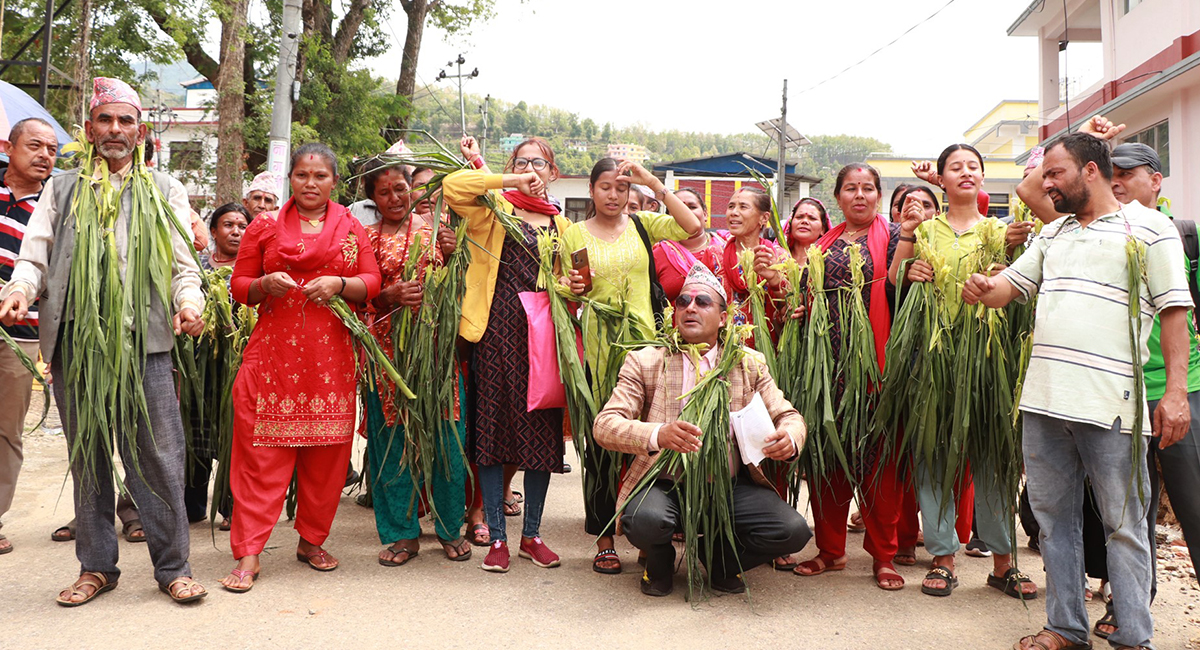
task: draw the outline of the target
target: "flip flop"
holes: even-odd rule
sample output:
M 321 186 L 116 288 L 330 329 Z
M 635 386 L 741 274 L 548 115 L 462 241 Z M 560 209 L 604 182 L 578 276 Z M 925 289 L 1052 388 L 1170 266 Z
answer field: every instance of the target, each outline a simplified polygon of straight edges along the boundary
M 110 583 L 104 574 L 95 572 L 83 572 L 75 582 L 65 591 L 69 591 L 65 598 L 61 593 L 55 601 L 62 607 L 76 607 L 87 603 L 94 599 L 101 594 L 116 588 L 118 583 L 115 581 Z M 90 596 L 79 588 L 84 586 L 90 586 L 95 589 Z M 78 594 L 85 597 L 80 601 L 71 601 L 70 597 Z
M 448 559 L 455 562 L 459 562 L 469 560 L 472 554 L 471 546 L 467 544 L 466 550 L 462 552 L 461 547 L 468 542 L 464 537 L 460 536 L 457 540 L 449 541 L 438 538 L 439 543 L 441 544 Z M 459 554 L 457 556 L 451 557 L 449 552 L 452 549 Z
M 510 500 L 504 500 L 503 503 L 504 514 L 509 517 L 514 517 L 522 515 L 523 510 L 518 500 L 514 495 L 514 498 Z
M 419 549 L 413 549 L 406 547 L 402 547 L 398 549 L 391 547 L 384 549 L 392 555 L 391 560 L 385 560 L 381 555 L 378 560 L 379 564 L 386 567 L 397 567 L 402 566 L 414 558 L 419 555 Z M 403 560 L 397 561 L 401 554 L 405 556 Z
M 775 570 L 780 571 L 793 571 L 800 563 L 789 555 L 772 559 L 772 565 Z M 787 562 L 780 561 L 783 557 L 789 558 Z
M 930 570 L 926 575 L 924 580 L 928 580 L 939 579 L 945 582 L 945 586 L 940 588 L 932 587 L 922 584 L 921 588 L 921 592 L 927 595 L 942 597 L 950 596 L 952 592 L 958 585 L 959 581 L 950 568 L 943 566 L 937 566 Z
M 339 566 L 338 561 L 323 549 L 319 548 L 306 554 L 298 551 L 296 555 L 298 561 L 305 563 L 315 570 L 323 572 L 327 572 L 335 570 Z M 332 566 L 326 567 L 319 566 L 312 561 L 316 558 L 326 558 L 336 563 Z
M 10 553 L 14 550 L 14 546 L 10 543 L 6 546 L 0 549 L 0 555 Z M 8 541 L 4 535 L 0 535 L 0 541 Z
M 70 525 L 64 525 L 55 530 L 50 537 L 52 541 L 59 542 L 67 542 L 75 540 L 76 536 L 75 528 Z M 59 533 L 65 533 L 65 535 Z
M 208 595 L 207 590 L 201 585 L 189 576 L 180 576 L 166 585 L 159 585 L 160 590 L 167 594 L 175 602 L 180 604 L 192 602 L 202 599 Z M 185 589 L 190 590 L 193 585 L 200 586 L 201 590 L 199 593 L 193 593 L 187 596 L 180 597 L 177 594 Z M 175 589 L 176 585 L 180 585 L 180 589 Z
M 238 593 L 244 593 L 249 591 L 254 585 L 259 575 L 259 572 L 246 570 L 233 569 L 229 573 L 238 578 L 240 582 L 245 580 L 248 576 L 251 580 L 250 585 L 243 587 L 232 587 L 222 584 L 225 589 L 231 592 Z

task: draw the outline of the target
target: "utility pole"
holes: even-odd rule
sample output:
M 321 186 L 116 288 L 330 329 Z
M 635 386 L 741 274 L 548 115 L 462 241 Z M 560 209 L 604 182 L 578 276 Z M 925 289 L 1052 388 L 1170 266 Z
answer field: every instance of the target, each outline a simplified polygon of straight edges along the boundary
M 439 74 L 435 80 L 450 79 L 456 79 L 458 84 L 459 97 L 460 101 L 460 125 L 461 135 L 466 136 L 465 123 L 465 107 L 462 82 L 464 78 L 474 78 L 480 74 L 477 67 L 471 73 L 464 75 L 462 72 L 462 65 L 466 62 L 463 55 L 459 54 L 456 60 L 451 61 L 447 63 L 447 67 L 457 65 L 457 74 L 453 75 L 448 75 L 444 69 L 439 72 Z
M 160 171 L 165 171 L 162 158 L 162 143 L 161 136 L 175 124 L 177 116 L 161 99 L 161 90 L 156 90 L 155 105 L 147 111 L 150 123 L 149 127 L 154 136 L 154 152 L 156 159 L 155 167 Z
M 786 149 L 787 101 L 787 80 L 784 78 L 783 85 L 780 126 L 777 139 L 778 145 L 778 151 L 776 199 L 776 205 L 781 221 L 784 219 L 784 214 L 787 209 L 785 205 L 786 167 L 785 158 Z
M 485 152 L 485 144 L 488 136 L 489 120 L 490 94 L 484 97 L 485 98 L 480 110 L 482 114 L 482 138 L 479 143 L 481 156 L 483 156 Z
M 281 178 L 285 177 L 287 164 L 290 154 L 290 139 L 293 103 L 298 99 L 300 84 L 295 78 L 298 55 L 299 35 L 301 27 L 301 0 L 284 0 L 282 16 L 282 32 L 279 50 L 279 61 L 277 66 L 274 104 L 272 116 L 267 170 Z M 281 181 L 277 195 L 281 201 L 287 197 L 288 184 Z

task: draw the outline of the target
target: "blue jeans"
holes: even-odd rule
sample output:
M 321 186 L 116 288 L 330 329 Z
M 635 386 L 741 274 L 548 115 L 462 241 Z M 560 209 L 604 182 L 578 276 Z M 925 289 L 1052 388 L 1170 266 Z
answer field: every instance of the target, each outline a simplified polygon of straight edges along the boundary
M 956 529 L 956 498 L 952 492 L 949 503 L 942 504 L 943 492 L 939 480 L 932 477 L 923 463 L 917 466 L 915 484 L 922 522 L 926 549 L 934 556 L 951 556 L 956 554 L 960 545 Z M 978 535 L 991 551 L 1000 555 L 1009 555 L 1012 551 L 1011 537 L 1015 526 L 1014 495 L 1003 494 L 997 484 L 995 477 L 972 468 L 972 478 L 975 490 L 975 522 Z
M 1085 573 L 1082 534 L 1083 487 L 1085 474 L 1090 479 L 1101 518 L 1107 531 L 1112 531 L 1106 548 L 1114 604 L 1121 616 L 1119 629 L 1108 639 L 1112 646 L 1152 647 L 1153 623 L 1149 608 L 1152 565 L 1147 519 L 1149 494 L 1145 454 L 1132 458 L 1130 437 L 1119 432 L 1119 419 L 1110 429 L 1024 412 L 1023 447 L 1031 507 L 1041 527 L 1040 544 L 1047 577 L 1046 592 L 1047 628 L 1075 643 L 1086 643 L 1089 638 L 1089 623 L 1084 604 Z M 1131 485 L 1135 462 L 1139 465 L 1140 486 Z
M 484 512 L 492 542 L 507 541 L 506 528 L 506 519 L 503 509 L 503 502 L 505 489 L 503 465 L 478 465 Z M 522 535 L 528 538 L 538 537 L 551 472 L 528 470 L 524 470 L 524 523 Z

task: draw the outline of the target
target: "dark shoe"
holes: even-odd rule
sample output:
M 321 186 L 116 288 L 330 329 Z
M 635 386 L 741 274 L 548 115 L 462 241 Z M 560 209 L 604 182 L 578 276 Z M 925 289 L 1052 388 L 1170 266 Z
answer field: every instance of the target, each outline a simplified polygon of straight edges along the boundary
M 564 461 L 563 466 L 562 473 L 567 474 L 572 472 L 572 466 Z
M 1030 538 L 1027 545 L 1030 550 L 1036 553 L 1040 554 L 1040 543 L 1039 538 L 1036 536 Z
M 712 578 L 712 587 L 714 591 L 729 594 L 740 594 L 745 592 L 746 588 L 744 580 L 741 574 L 736 574 L 732 576 L 721 578 Z
M 965 547 L 965 554 L 972 557 L 978 557 L 982 558 L 991 557 L 993 554 L 984 542 L 978 538 L 972 538 Z
M 655 597 L 664 597 L 673 592 L 673 574 L 669 573 L 654 579 L 651 579 L 648 572 L 644 572 L 640 582 L 640 587 L 643 594 Z
M 1036 599 L 1038 595 L 1036 591 L 1025 595 L 1021 590 L 1021 585 L 1025 583 L 1032 583 L 1032 580 L 1014 567 L 1010 567 L 1001 577 L 995 576 L 994 573 L 989 573 L 987 577 L 987 585 L 998 590 L 1011 597 L 1024 600 L 1031 600 Z
M 356 497 L 355 501 L 357 505 L 370 509 L 373 508 L 373 502 L 372 495 L 368 492 L 360 494 Z
M 345 482 L 344 488 L 348 488 L 357 484 L 360 482 L 360 473 L 356 470 L 351 467 L 348 471 Z
M 1096 622 L 1093 628 L 1093 632 L 1098 638 L 1107 639 L 1119 628 L 1117 620 L 1114 612 L 1110 609 Z M 1099 627 L 1102 626 L 1110 626 L 1114 629 L 1110 632 L 1102 631 Z

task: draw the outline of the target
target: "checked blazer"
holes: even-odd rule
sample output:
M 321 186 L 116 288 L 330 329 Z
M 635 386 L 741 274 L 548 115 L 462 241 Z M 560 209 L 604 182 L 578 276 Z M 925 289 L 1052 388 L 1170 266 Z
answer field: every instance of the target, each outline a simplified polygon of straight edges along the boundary
M 684 364 L 683 353 L 666 354 L 666 349 L 659 347 L 647 347 L 629 353 L 619 374 L 618 382 L 611 397 L 596 419 L 593 432 L 596 441 L 606 449 L 634 455 L 634 460 L 623 478 L 618 499 L 618 507 L 622 506 L 654 463 L 657 453 L 648 451 L 651 435 L 658 425 L 678 420 L 681 412 Z M 743 363 L 733 368 L 727 377 L 730 387 L 730 407 L 732 411 L 740 410 L 749 404 L 755 393 L 760 394 L 776 427 L 786 430 L 795 441 L 797 451 L 803 447 L 806 435 L 805 422 L 784 396 L 769 373 L 762 355 L 748 349 Z M 747 467 L 755 482 L 774 489 L 773 485 L 758 467 L 752 465 Z

